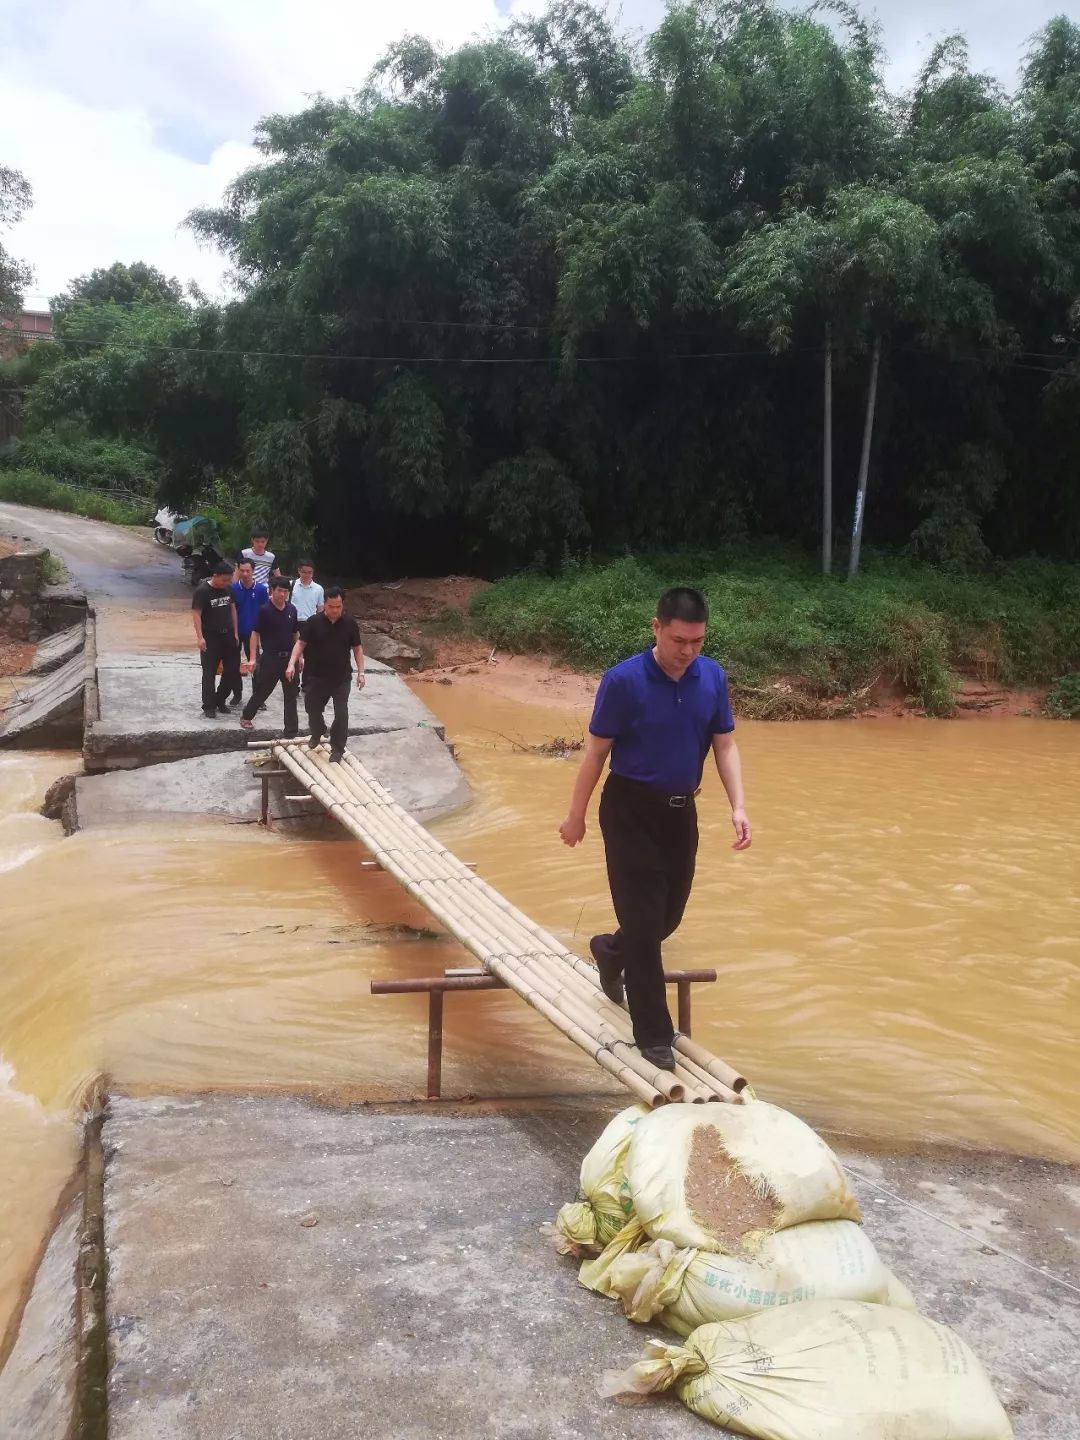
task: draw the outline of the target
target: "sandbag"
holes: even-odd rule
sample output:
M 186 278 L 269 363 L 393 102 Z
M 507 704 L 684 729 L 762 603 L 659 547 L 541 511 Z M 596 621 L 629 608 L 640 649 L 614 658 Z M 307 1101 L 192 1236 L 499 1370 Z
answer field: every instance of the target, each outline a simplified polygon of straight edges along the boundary
M 596 1253 L 604 1249 L 623 1228 L 632 1210 L 625 1174 L 625 1163 L 634 1128 L 643 1117 L 651 1113 L 648 1105 L 638 1104 L 623 1110 L 611 1120 L 583 1160 L 580 1173 L 580 1191 L 582 1200 L 562 1206 L 554 1222 L 557 1234 L 565 1243 L 558 1247 L 571 1253 Z
M 983 1368 L 966 1344 L 950 1330 L 911 1311 L 849 1301 L 812 1301 L 761 1312 L 746 1319 L 700 1326 L 682 1346 L 650 1340 L 646 1359 L 623 1374 L 608 1373 L 600 1385 L 601 1394 L 650 1393 L 673 1387 L 693 1413 L 759 1440 L 885 1440 L 1012 1440 L 1012 1429 Z
M 863 1229 L 849 1220 L 809 1222 L 766 1237 L 754 1259 L 676 1248 L 668 1241 L 654 1241 L 641 1248 L 619 1248 L 617 1241 L 596 1260 L 582 1267 L 582 1282 L 598 1292 L 620 1298 L 627 1317 L 643 1324 L 655 1319 L 684 1337 L 706 1323 L 741 1318 L 762 1310 L 811 1300 L 838 1299 L 890 1303 L 892 1296 L 906 1293 L 882 1261 Z
M 861 1219 L 859 1207 L 835 1155 L 818 1135 L 794 1115 L 764 1101 L 745 1104 L 670 1105 L 650 1112 L 634 1127 L 626 1161 L 626 1176 L 633 1208 L 651 1238 L 669 1240 L 676 1248 L 752 1254 L 768 1234 L 813 1220 Z

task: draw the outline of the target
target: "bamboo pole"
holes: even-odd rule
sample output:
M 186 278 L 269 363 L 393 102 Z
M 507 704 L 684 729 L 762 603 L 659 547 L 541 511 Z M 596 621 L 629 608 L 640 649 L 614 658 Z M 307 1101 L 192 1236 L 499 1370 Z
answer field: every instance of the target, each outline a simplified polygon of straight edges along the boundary
M 548 993 L 565 993 L 576 1014 L 589 1021 L 588 1029 L 601 1024 L 613 1043 L 629 1050 L 630 1042 L 616 1030 L 613 1019 L 623 1020 L 624 1012 L 602 996 L 595 968 L 570 951 L 466 867 L 395 803 L 390 794 L 348 754 L 347 765 L 330 769 L 319 753 L 304 749 L 303 742 L 291 747 L 279 743 L 279 759 L 311 789 L 314 797 L 376 854 L 378 860 L 411 894 L 440 916 L 448 900 L 457 916 L 451 932 L 485 964 L 492 958 L 503 969 L 502 959 L 493 953 L 510 942 L 512 960 L 526 972 L 519 979 L 527 985 L 532 977 L 531 963 L 538 957 L 545 961 Z M 730 1080 L 742 1087 L 746 1083 L 732 1068 L 683 1037 L 676 1038 L 676 1087 L 723 1099 L 734 1098 Z M 482 935 L 469 935 L 470 912 L 481 908 L 486 919 Z M 670 1072 L 655 1071 L 665 1091 L 671 1084 Z M 439 888 L 430 898 L 419 886 Z M 432 875 L 420 874 L 425 866 L 432 866 Z M 521 994 L 521 985 L 509 986 Z M 538 940 L 543 949 L 533 950 Z
M 680 1034 L 676 1036 L 674 1047 L 677 1051 L 686 1056 L 736 1094 L 740 1093 L 747 1085 L 747 1080 L 730 1066 L 690 1038 Z
M 498 953 L 502 940 L 485 920 L 473 911 L 464 912 L 450 900 L 442 898 L 442 912 L 453 917 L 464 930 L 471 930 L 474 938 L 491 947 L 487 963 L 497 974 L 496 965 L 508 966 L 537 986 L 551 1003 L 610 1048 L 618 1047 L 626 1052 L 622 1058 L 672 1100 L 683 1099 L 687 1087 L 670 1073 L 654 1067 L 636 1052 L 629 1037 L 622 1035 L 605 1019 L 598 1006 L 590 1006 L 566 987 L 562 978 L 549 968 L 551 957 L 513 950 Z M 433 882 L 424 882 L 430 891 Z
M 681 1098 L 683 1088 L 665 1072 L 661 1072 L 631 1052 L 626 1042 L 619 1042 L 628 1052 L 620 1058 L 615 1057 L 604 1042 L 584 1029 L 576 1020 L 567 1016 L 540 991 L 528 975 L 520 976 L 514 967 L 489 954 L 487 960 L 493 972 L 585 1050 L 605 1069 L 618 1074 L 624 1084 L 651 1103 L 661 1103 L 669 1091 L 673 1099 Z M 348 807 L 327 790 L 322 778 L 312 764 L 310 773 L 305 770 L 313 795 L 353 833 L 365 841 L 363 829 Z M 459 918 L 440 905 L 436 912 L 448 929 L 470 950 L 484 958 L 486 952 L 478 945 L 477 940 Z M 387 867 L 415 897 L 431 905 L 394 858 L 386 855 Z M 642 1094 L 641 1085 L 628 1083 L 628 1073 L 649 1087 L 656 1100 Z M 303 769 L 306 756 L 287 757 Z

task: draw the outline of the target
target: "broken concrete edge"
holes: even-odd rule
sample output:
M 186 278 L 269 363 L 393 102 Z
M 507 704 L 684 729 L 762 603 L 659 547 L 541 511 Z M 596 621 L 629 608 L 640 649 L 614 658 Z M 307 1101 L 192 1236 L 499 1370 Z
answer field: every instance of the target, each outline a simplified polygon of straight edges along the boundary
M 253 743 L 263 742 L 268 746 L 281 735 L 271 733 L 259 735 L 257 725 L 254 733 L 211 726 L 215 722 L 208 722 L 206 733 L 190 732 L 178 737 L 171 731 L 145 732 L 135 737 L 128 731 L 119 731 L 99 721 L 92 725 L 84 738 L 83 756 L 86 773 L 93 774 L 115 769 L 133 769 L 208 755 L 248 750 Z M 415 728 L 430 729 L 445 743 L 445 728 L 439 723 L 421 726 L 398 726 L 388 727 L 359 724 L 349 726 L 349 737 L 406 732 Z
M 46 819 L 61 822 L 66 835 L 72 835 L 78 828 L 76 797 L 76 784 L 79 777 L 78 772 L 73 772 L 60 777 L 49 786 L 39 812 Z
M 84 1119 L 81 1153 L 59 1197 L 22 1294 L 0 1342 L 0 1410 L 14 1440 L 106 1440 L 105 1384 L 107 1373 L 106 1295 L 107 1261 L 104 1239 L 104 1165 L 102 1147 L 106 1081 L 102 1077 L 93 1086 Z M 66 1345 L 64 1395 L 48 1394 L 55 1424 L 46 1432 L 40 1428 L 40 1416 L 33 1404 L 33 1370 L 44 1362 L 46 1343 L 56 1340 L 57 1316 L 44 1327 L 35 1318 L 35 1309 L 63 1303 L 64 1272 L 70 1275 L 69 1299 L 65 1307 Z M 30 1413 L 26 1422 L 3 1393 L 8 1363 L 16 1370 L 24 1367 Z
M 50 797 L 49 818 L 63 818 L 69 830 L 109 827 L 169 816 L 255 825 L 260 819 L 262 781 L 267 784 L 271 829 L 281 823 L 307 833 L 346 838 L 349 833 L 318 804 L 287 800 L 299 783 L 279 765 L 265 763 L 269 752 L 231 749 L 157 764 L 89 772 L 76 777 L 74 798 L 68 805 L 68 785 L 56 786 Z M 350 737 L 349 752 L 382 780 L 411 815 L 422 823 L 458 811 L 471 800 L 471 789 L 447 746 L 430 727 L 412 727 Z
M 81 655 L 76 654 L 69 661 L 47 674 L 28 678 L 21 682 L 18 704 L 9 705 L 0 720 L 0 745 L 13 748 L 49 748 L 78 750 L 83 737 L 83 664 Z
M 84 634 L 84 697 L 83 720 L 84 725 L 83 742 L 84 748 L 90 727 L 100 718 L 100 703 L 97 672 L 97 654 L 96 611 L 92 603 L 88 602 Z
M 75 1282 L 76 1328 L 75 1431 L 80 1440 L 107 1440 L 107 1408 L 108 1344 L 106 1310 L 108 1266 L 104 1224 L 104 1179 L 105 1171 L 102 1135 L 106 1106 L 102 1096 L 87 1121 L 84 1134 L 84 1147 L 81 1231 Z

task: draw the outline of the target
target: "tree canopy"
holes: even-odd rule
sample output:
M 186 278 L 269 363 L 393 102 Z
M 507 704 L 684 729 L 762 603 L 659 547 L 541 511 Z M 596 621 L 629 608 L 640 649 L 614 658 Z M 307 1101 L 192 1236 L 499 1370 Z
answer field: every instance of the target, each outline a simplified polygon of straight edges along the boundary
M 21 308 L 24 288 L 32 281 L 32 272 L 28 266 L 14 257 L 0 243 L 0 317 L 12 316 Z M 0 230 L 8 228 L 19 220 L 32 203 L 31 187 L 21 172 L 0 165 Z
M 877 33 L 852 3 L 789 9 L 771 0 L 682 0 L 638 47 L 584 0 L 557 0 L 546 13 L 446 54 L 416 35 L 395 44 L 355 94 L 261 120 L 255 138 L 263 158 L 188 224 L 232 263 L 238 298 L 213 307 L 146 266 L 116 266 L 78 281 L 53 306 L 70 343 L 33 389 L 33 424 L 78 416 L 90 430 L 149 446 L 164 464 L 167 499 L 188 505 L 224 476 L 282 533 L 316 540 L 328 564 L 374 571 L 429 566 L 503 570 L 583 551 L 707 545 L 769 535 L 815 542 L 820 510 L 822 346 L 826 323 L 834 336 L 837 516 L 854 498 L 869 348 L 882 342 L 868 541 L 958 565 L 1027 550 L 1080 555 L 1080 27 L 1061 17 L 1035 38 L 1016 95 L 971 68 L 962 37 L 938 44 L 908 95 L 887 94 Z

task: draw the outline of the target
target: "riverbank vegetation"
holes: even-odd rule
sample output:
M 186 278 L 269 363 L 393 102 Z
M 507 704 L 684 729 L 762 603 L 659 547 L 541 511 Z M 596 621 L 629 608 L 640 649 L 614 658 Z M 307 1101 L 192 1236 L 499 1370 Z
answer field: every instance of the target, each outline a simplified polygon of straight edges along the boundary
M 649 624 L 660 589 L 675 583 L 698 585 L 708 596 L 712 613 L 705 652 L 723 662 L 731 677 L 741 712 L 771 719 L 849 713 L 896 686 L 930 715 L 952 714 L 961 682 L 972 679 L 1012 687 L 1049 685 L 1080 655 L 1080 571 L 1076 566 L 1033 561 L 991 567 L 979 576 L 953 575 L 913 561 L 871 558 L 857 584 L 822 579 L 805 556 L 757 551 L 690 553 L 575 567 L 559 578 L 524 576 L 501 581 L 473 597 L 469 622 L 491 643 L 515 651 L 545 651 L 597 671 L 649 644 Z M 1076 692 L 1072 676 L 1054 689 L 1061 715 Z

